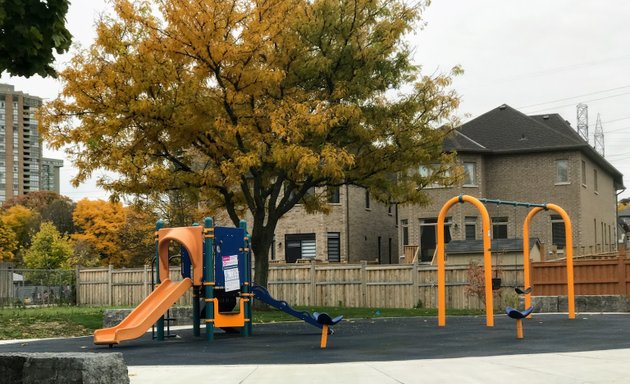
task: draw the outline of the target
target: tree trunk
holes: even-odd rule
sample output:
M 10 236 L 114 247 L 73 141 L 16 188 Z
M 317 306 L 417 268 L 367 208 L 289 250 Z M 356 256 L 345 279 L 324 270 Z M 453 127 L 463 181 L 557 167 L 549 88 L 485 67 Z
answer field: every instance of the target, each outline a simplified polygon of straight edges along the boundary
M 251 243 L 255 264 L 254 283 L 260 286 L 267 288 L 268 284 L 269 260 L 269 251 L 273 241 L 273 231 L 270 236 L 263 234 L 258 234 L 258 236 L 252 235 Z M 264 310 L 269 308 L 264 303 L 258 300 L 254 300 L 253 306 L 255 310 Z M 257 231 L 253 231 L 255 234 Z
M 269 251 L 273 241 L 273 229 L 268 227 L 264 231 L 253 229 L 251 244 L 255 262 L 255 267 L 254 282 L 258 285 L 262 286 L 266 288 L 268 284 L 269 260 Z M 266 233 L 268 230 L 271 234 Z

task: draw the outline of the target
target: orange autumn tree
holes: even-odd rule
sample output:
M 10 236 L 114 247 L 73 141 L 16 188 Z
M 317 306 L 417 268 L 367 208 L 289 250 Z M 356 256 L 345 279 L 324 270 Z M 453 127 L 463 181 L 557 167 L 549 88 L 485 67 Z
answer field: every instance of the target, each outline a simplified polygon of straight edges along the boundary
M 118 238 L 118 234 L 125 224 L 126 218 L 126 214 L 125 209 L 121 203 L 113 203 L 101 200 L 93 200 L 83 199 L 77 203 L 73 213 L 73 220 L 77 232 L 71 235 L 72 239 L 79 244 L 79 247 L 87 246 L 91 251 L 84 260 L 72 260 L 72 262 L 87 265 L 109 264 L 116 265 L 122 265 L 124 259 Z
M 115 203 L 107 201 L 84 199 L 78 202 L 73 213 L 73 220 L 78 232 L 70 236 L 76 242 L 74 255 L 70 263 L 92 266 L 110 264 L 117 267 L 135 267 L 149 264 L 155 251 L 154 236 L 156 217 L 149 211 L 140 210 L 133 207 L 125 207 L 120 203 Z
M 183 191 L 194 193 L 205 206 L 225 210 L 235 225 L 249 212 L 254 222 L 251 229 L 257 284 L 267 285 L 269 251 L 278 220 L 301 201 L 309 212 L 326 212 L 325 194 L 307 194 L 314 187 L 354 185 L 366 188 L 381 201 L 423 203 L 428 199 L 421 189 L 431 183 L 449 183 L 455 156 L 443 154 L 441 144 L 454 123 L 452 113 L 458 104 L 458 96 L 450 89 L 452 73 L 423 77 L 420 66 L 412 64 L 410 50 L 404 41 L 406 34 L 422 26 L 421 16 L 426 4 L 398 0 L 207 0 L 203 1 L 113 0 L 114 12 L 98 21 L 96 42 L 87 49 L 76 52 L 69 66 L 59 74 L 64 87 L 59 97 L 43 106 L 41 119 L 44 136 L 54 148 L 65 147 L 78 171 L 73 183 L 78 184 L 101 169 L 117 172 L 119 178 L 99 179 L 99 184 L 118 195 L 147 195 Z M 415 171 L 421 165 L 441 164 L 430 176 Z

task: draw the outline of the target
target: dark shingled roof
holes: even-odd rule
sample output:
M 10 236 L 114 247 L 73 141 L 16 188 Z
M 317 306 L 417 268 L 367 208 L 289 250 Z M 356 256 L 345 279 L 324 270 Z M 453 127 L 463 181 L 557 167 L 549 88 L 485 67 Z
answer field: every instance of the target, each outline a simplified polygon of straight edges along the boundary
M 445 250 L 447 254 L 458 254 L 481 253 L 483 252 L 483 240 L 453 240 L 446 244 Z M 491 251 L 494 252 L 508 252 L 523 251 L 523 239 L 519 238 L 514 238 L 512 239 L 496 239 L 492 240 Z M 539 243 L 539 238 L 530 238 L 530 246 Z
M 483 153 L 500 155 L 504 154 L 545 152 L 571 150 L 579 150 L 612 176 L 617 190 L 624 189 L 623 182 L 623 175 L 602 156 L 598 153 L 558 114 L 528 116 L 504 104 L 460 126 L 455 133 L 446 139 L 443 146 L 446 151 L 454 150 L 460 153 Z
M 455 150 L 459 152 L 489 152 L 491 151 L 473 140 L 457 130 L 443 142 L 443 149 L 448 152 Z

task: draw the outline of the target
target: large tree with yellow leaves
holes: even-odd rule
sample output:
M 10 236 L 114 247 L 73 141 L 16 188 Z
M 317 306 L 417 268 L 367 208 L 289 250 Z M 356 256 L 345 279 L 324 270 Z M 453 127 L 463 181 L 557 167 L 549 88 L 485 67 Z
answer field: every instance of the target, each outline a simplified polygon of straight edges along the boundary
M 268 254 L 278 220 L 300 201 L 312 212 L 326 210 L 325 197 L 306 193 L 313 187 L 349 184 L 369 188 L 373 196 L 389 201 L 421 203 L 427 201 L 422 186 L 443 180 L 454 158 L 441 152 L 441 143 L 452 125 L 451 113 L 458 104 L 457 95 L 449 89 L 452 74 L 421 76 L 419 66 L 413 64 L 404 37 L 420 24 L 424 4 L 412 6 L 403 0 L 113 0 L 115 12 L 99 20 L 96 40 L 90 48 L 77 52 L 69 66 L 61 74 L 63 93 L 44 107 L 42 117 L 44 136 L 56 149 L 65 145 L 79 170 L 73 182 L 80 183 L 101 168 L 119 173 L 118 179 L 100 179 L 100 184 L 117 194 L 158 194 L 175 190 L 193 191 L 206 206 L 225 209 L 236 225 L 248 210 L 253 218 L 252 237 L 257 283 L 267 285 Z M 422 164 L 443 164 L 441 171 L 427 177 L 408 171 Z

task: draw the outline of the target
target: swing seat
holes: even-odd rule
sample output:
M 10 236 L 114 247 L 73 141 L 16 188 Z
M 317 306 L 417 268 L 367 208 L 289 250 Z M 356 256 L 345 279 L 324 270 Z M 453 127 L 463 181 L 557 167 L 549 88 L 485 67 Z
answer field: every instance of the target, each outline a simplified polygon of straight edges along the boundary
M 534 308 L 533 306 L 532 306 L 527 309 L 523 311 L 520 311 L 509 306 L 506 307 L 506 312 L 509 317 L 515 319 L 522 319 L 528 316 L 533 312 Z
M 330 318 L 332 317 L 326 313 L 322 313 L 314 312 L 313 314 L 313 318 L 319 323 L 323 325 L 334 325 L 341 321 L 343 319 L 343 315 L 338 316 L 334 318 Z
M 521 289 L 520 287 L 515 287 L 515 292 L 520 295 L 528 294 L 532 291 L 532 287 L 529 287 L 525 289 Z

